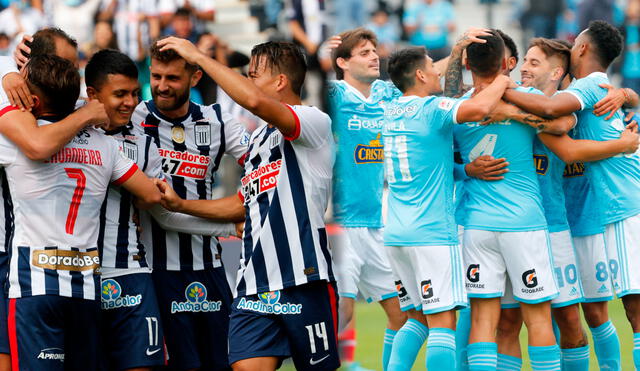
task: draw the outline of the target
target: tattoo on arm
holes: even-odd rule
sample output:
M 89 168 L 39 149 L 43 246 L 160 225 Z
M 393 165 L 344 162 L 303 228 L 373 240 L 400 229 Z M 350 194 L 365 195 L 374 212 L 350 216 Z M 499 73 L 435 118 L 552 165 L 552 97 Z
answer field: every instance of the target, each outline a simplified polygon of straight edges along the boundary
M 445 85 L 443 94 L 448 97 L 459 97 L 462 93 L 462 65 L 461 61 L 462 57 L 462 51 L 451 55 L 445 75 Z

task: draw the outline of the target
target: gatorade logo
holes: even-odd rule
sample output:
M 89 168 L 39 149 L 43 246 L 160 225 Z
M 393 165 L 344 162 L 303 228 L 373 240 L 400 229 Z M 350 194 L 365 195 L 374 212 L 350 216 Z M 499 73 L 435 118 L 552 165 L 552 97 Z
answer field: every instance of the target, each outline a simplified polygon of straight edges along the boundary
M 422 298 L 424 299 L 428 299 L 432 297 L 433 297 L 433 289 L 430 278 L 429 280 L 421 281 L 421 288 Z
M 522 280 L 524 284 L 527 288 L 533 288 L 537 286 L 538 285 L 538 281 L 536 275 L 535 269 L 530 270 L 526 271 L 522 274 Z
M 480 278 L 479 275 L 479 264 L 471 264 L 473 265 L 469 265 L 467 272 L 467 279 L 471 282 L 478 282 Z

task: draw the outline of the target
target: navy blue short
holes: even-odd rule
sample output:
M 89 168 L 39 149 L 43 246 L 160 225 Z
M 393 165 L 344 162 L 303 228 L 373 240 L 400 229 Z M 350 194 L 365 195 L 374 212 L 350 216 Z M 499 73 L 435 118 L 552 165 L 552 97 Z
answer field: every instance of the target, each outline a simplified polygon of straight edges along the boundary
M 152 276 L 157 295 L 168 354 L 168 365 L 170 370 L 184 370 L 196 368 L 211 370 L 229 370 L 227 336 L 228 338 L 229 314 L 232 297 L 223 267 L 201 271 L 162 271 L 154 270 Z
M 138 273 L 103 279 L 101 284 L 102 328 L 103 361 L 107 370 L 122 370 L 143 367 L 161 366 L 165 364 L 164 342 L 159 310 L 151 275 L 147 273 Z
M 6 287 L 9 261 L 8 254 L 4 252 L 0 252 L 0 353 L 6 354 L 10 354 L 9 337 L 8 333 L 7 320 L 8 303 Z
M 98 370 L 100 301 L 96 300 L 89 300 L 48 295 L 41 295 L 14 299 L 9 299 L 8 322 L 12 366 L 12 370 Z
M 240 360 L 258 357 L 273 357 L 284 358 L 291 357 L 297 370 L 337 370 L 340 365 L 337 343 L 338 311 L 338 296 L 333 282 L 317 281 L 308 284 L 276 291 L 236 298 L 232 305 L 229 335 L 229 360 L 232 364 Z

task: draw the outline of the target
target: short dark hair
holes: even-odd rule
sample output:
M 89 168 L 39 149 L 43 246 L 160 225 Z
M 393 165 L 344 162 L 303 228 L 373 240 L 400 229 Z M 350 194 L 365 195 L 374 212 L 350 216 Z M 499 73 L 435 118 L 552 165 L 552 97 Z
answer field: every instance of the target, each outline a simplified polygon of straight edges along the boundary
M 537 47 L 545 54 L 547 58 L 552 57 L 556 57 L 560 59 L 565 73 L 569 72 L 570 59 L 571 49 L 566 44 L 559 42 L 554 39 L 540 38 L 535 38 L 530 41 L 528 48 Z
M 517 47 L 514 41 L 510 36 L 499 29 L 495 29 L 495 30 L 500 36 L 502 38 L 506 48 L 509 49 L 511 56 L 515 58 L 517 64 L 519 60 L 519 56 Z
M 605 21 L 598 20 L 590 22 L 586 33 L 591 41 L 591 45 L 595 46 L 595 53 L 602 67 L 607 68 L 621 53 L 623 45 L 623 38 L 619 30 Z
M 490 30 L 491 36 L 479 36 L 487 42 L 485 43 L 472 43 L 467 48 L 467 62 L 472 72 L 476 75 L 482 77 L 489 77 L 494 76 L 501 70 L 504 57 L 504 53 L 505 45 L 503 40 L 495 30 Z
M 37 31 L 33 36 L 33 41 L 24 43 L 31 48 L 31 52 L 27 57 L 50 54 L 56 54 L 56 47 L 55 42 L 57 38 L 63 39 L 73 47 L 77 49 L 78 45 L 75 39 L 74 39 L 61 29 L 51 27 L 53 28 L 47 28 Z
M 256 64 L 257 69 L 262 58 L 264 58 L 265 67 L 268 71 L 269 67 L 272 73 L 281 73 L 287 76 L 291 85 L 292 90 L 296 95 L 301 95 L 303 85 L 307 70 L 307 64 L 306 59 L 300 48 L 296 45 L 290 42 L 278 41 L 270 41 L 254 46 L 251 52 L 251 57 Z
M 94 54 L 88 62 L 85 68 L 85 77 L 86 85 L 95 89 L 100 90 L 110 74 L 117 75 L 122 75 L 137 80 L 138 78 L 138 71 L 134 62 L 126 55 L 118 51 L 110 49 L 103 49 Z
M 337 64 L 337 58 L 350 59 L 352 50 L 356 47 L 363 41 L 370 41 L 375 46 L 377 46 L 377 36 L 370 30 L 361 27 L 343 32 L 339 35 L 341 39 L 341 44 L 332 51 L 332 64 L 336 73 L 336 77 L 340 80 L 344 78 L 344 72 Z
M 26 78 L 29 89 L 37 95 L 44 103 L 48 109 L 59 115 L 66 115 L 74 111 L 75 105 L 80 93 L 80 77 L 77 68 L 69 61 L 53 54 L 32 56 L 26 65 Z
M 179 7 L 174 14 L 174 17 L 191 17 L 193 13 L 192 12 L 190 9 L 183 7 Z
M 420 68 L 425 68 L 426 60 L 425 58 L 427 53 L 425 47 L 409 47 L 395 52 L 390 57 L 388 64 L 388 72 L 391 80 L 398 89 L 404 93 L 408 89 L 415 85 L 415 71 Z
M 162 51 L 155 41 L 152 45 L 150 49 L 150 56 L 152 60 L 156 60 L 162 63 L 168 63 L 172 62 L 176 60 L 181 60 L 185 62 L 185 67 L 191 74 L 197 71 L 199 67 L 196 65 L 190 64 L 175 51 L 173 49 L 169 49 Z M 159 40 L 164 39 L 163 37 Z

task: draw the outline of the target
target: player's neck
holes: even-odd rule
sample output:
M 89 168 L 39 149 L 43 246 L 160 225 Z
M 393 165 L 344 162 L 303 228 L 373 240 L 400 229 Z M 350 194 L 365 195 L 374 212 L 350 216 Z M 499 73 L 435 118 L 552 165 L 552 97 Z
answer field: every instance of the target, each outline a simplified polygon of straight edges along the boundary
M 416 83 L 412 87 L 407 89 L 403 94 L 403 96 L 412 96 L 425 97 L 431 94 L 431 93 L 427 87 L 423 84 Z
M 481 91 L 492 83 L 498 75 L 497 73 L 496 75 L 489 77 L 483 77 L 472 74 L 473 83 L 473 87 L 476 93 L 480 92 Z
M 370 94 L 371 90 L 371 82 L 363 82 L 354 78 L 350 75 L 346 74 L 348 75 L 345 75 L 344 80 L 346 82 L 357 90 L 366 98 L 368 98 Z
M 187 100 L 182 106 L 176 109 L 172 110 L 163 110 L 157 107 L 157 104 L 156 107 L 161 114 L 171 119 L 173 119 L 180 118 L 186 116 L 189 111 L 190 101 L 191 100 Z
M 602 67 L 599 63 L 592 58 L 585 58 L 582 62 L 576 69 L 574 73 L 575 78 L 578 79 L 583 78 L 595 72 L 601 72 L 606 73 L 606 68 Z

